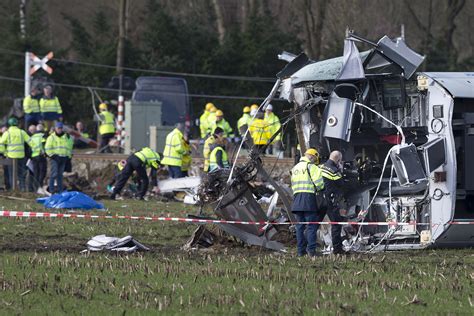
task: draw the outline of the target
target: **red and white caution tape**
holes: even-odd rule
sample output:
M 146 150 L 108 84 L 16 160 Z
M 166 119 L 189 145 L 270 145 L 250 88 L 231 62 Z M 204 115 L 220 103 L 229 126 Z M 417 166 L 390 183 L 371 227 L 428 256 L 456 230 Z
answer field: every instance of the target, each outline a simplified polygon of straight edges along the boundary
M 431 224 L 426 223 L 406 222 L 401 223 L 399 222 L 338 222 L 326 221 L 304 222 L 284 222 L 280 223 L 276 222 L 260 221 L 246 221 L 224 220 L 202 219 L 191 218 L 169 217 L 145 216 L 117 215 L 95 215 L 91 214 L 61 213 L 39 212 L 6 211 L 5 211 L 0 211 L 0 217 L 19 218 L 72 218 L 95 219 L 121 219 L 134 220 L 157 221 L 181 222 L 207 224 L 230 224 L 253 225 L 282 225 L 305 224 L 338 225 L 378 226 L 426 226 Z M 445 223 L 452 225 L 473 225 L 474 221 L 453 221 Z M 433 224 L 433 226 L 438 225 L 443 225 L 441 224 Z

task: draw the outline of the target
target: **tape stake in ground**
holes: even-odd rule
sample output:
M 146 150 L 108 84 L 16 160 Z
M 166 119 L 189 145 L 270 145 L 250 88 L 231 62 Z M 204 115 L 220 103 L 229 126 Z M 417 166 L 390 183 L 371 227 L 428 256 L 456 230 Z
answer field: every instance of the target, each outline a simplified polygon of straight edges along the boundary
M 203 219 L 189 218 L 173 217 L 141 216 L 119 215 L 101 215 L 69 213 L 32 212 L 14 211 L 0 211 L 0 217 L 15 218 L 66 218 L 97 219 L 116 219 L 137 220 L 152 221 L 175 222 L 180 222 L 204 224 L 229 224 L 252 225 L 283 225 L 306 224 L 335 225 L 346 225 L 369 226 L 426 226 L 431 225 L 428 223 L 406 222 L 356 222 L 352 221 L 346 222 L 319 221 L 311 222 L 285 222 L 281 223 L 277 222 L 259 221 L 245 221 L 225 220 Z M 451 221 L 444 224 L 457 225 L 473 225 L 474 221 L 458 222 L 460 221 Z M 436 224 L 430 224 L 433 226 L 445 225 L 441 223 Z

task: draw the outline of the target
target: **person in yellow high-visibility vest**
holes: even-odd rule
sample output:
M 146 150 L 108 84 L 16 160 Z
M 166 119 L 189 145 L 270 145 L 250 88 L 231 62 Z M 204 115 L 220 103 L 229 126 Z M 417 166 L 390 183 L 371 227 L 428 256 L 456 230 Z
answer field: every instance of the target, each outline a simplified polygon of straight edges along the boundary
M 281 126 L 280 120 L 277 115 L 276 116 L 273 112 L 273 107 L 270 103 L 266 107 L 265 112 L 265 116 L 264 120 L 267 124 L 269 128 L 269 130 L 272 136 L 279 131 L 279 130 Z M 273 154 L 274 151 L 277 155 L 279 153 L 281 146 L 281 133 L 279 133 L 274 139 L 271 146 L 269 146 L 268 150 L 269 154 Z
M 64 132 L 63 127 L 64 127 L 62 122 L 56 122 L 54 130 L 48 137 L 45 144 L 45 151 L 50 160 L 51 171 L 48 190 L 52 193 L 56 192 L 61 193 L 63 189 L 63 175 L 67 162 L 71 155 L 72 148 L 71 144 L 72 144 L 71 138 L 68 134 Z M 55 187 L 55 180 L 57 185 L 57 190 Z
M 208 117 L 207 118 L 208 122 L 207 129 L 207 135 L 211 135 L 213 131 L 212 128 L 216 120 L 216 112 L 219 110 L 215 107 L 217 106 L 212 105 L 210 108 L 210 112 Z
M 167 165 L 168 167 L 169 175 L 173 178 L 179 178 L 184 176 L 181 169 L 183 161 L 183 155 L 185 151 L 183 147 L 184 136 L 183 138 L 184 125 L 181 123 L 177 123 L 176 128 L 167 135 L 165 145 L 163 152 L 163 156 L 162 165 Z
M 115 134 L 115 115 L 108 111 L 107 104 L 101 103 L 99 106 L 100 113 L 99 116 L 100 124 L 99 129 L 99 133 L 101 137 L 99 148 L 99 153 L 112 153 L 109 144 L 110 140 L 114 138 Z
M 34 85 L 31 89 L 30 95 L 24 98 L 23 103 L 23 109 L 25 116 L 25 127 L 29 127 L 31 125 L 36 125 L 42 120 L 40 106 L 39 102 L 40 100 L 40 90 Z
M 324 189 L 324 181 L 321 169 L 316 165 L 319 159 L 319 155 L 316 149 L 310 147 L 297 164 L 291 169 L 291 185 L 293 193 L 293 199 L 292 210 L 298 222 L 315 222 L 319 220 L 316 198 L 316 192 Z M 314 224 L 296 224 L 297 252 L 298 256 L 303 256 L 307 254 L 310 256 L 316 256 L 316 241 L 318 225 Z
M 183 177 L 187 177 L 189 175 L 188 172 L 191 166 L 192 160 L 191 150 L 191 146 L 187 135 L 184 135 L 183 140 L 183 145 L 182 143 L 184 154 L 183 152 L 182 160 L 182 164 L 181 168 L 182 174 Z
M 151 168 L 151 176 L 153 188 L 153 191 L 157 192 L 157 172 L 160 162 L 160 157 L 158 153 L 148 147 L 144 147 L 139 151 L 129 156 L 123 168 L 110 197 L 113 201 L 121 191 L 134 171 L 136 172 L 139 178 L 140 187 L 137 198 L 143 201 L 148 189 L 149 183 L 149 179 L 146 170 L 147 166 Z
M 42 188 L 43 186 L 47 171 L 47 162 L 44 148 L 47 136 L 44 132 L 42 124 L 37 124 L 35 133 L 30 137 L 31 143 L 31 158 L 33 165 L 33 173 L 35 181 L 34 182 L 35 189 Z
M 209 172 L 212 172 L 216 170 L 221 169 L 229 168 L 230 166 L 227 153 L 225 149 L 225 138 L 221 137 L 216 139 L 215 143 L 213 144 L 211 148 L 212 148 L 209 159 Z
M 209 170 L 209 159 L 211 151 L 211 147 L 213 146 L 217 139 L 222 138 L 224 138 L 224 131 L 219 127 L 217 127 L 214 131 L 212 135 L 209 136 L 206 140 L 204 144 L 203 154 L 204 160 L 204 169 L 203 167 L 204 172 L 208 172 Z
M 26 171 L 25 144 L 31 146 L 30 137 L 26 132 L 18 127 L 18 121 L 16 117 L 12 117 L 8 119 L 8 123 L 9 127 L 7 131 L 3 133 L 2 137 L 0 139 L 0 153 L 9 159 L 16 160 L 17 164 L 17 173 L 19 182 L 20 190 L 25 192 L 26 188 Z M 14 172 L 8 172 L 11 177 Z M 13 183 L 11 178 L 9 183 Z
M 240 117 L 237 123 L 237 127 L 239 135 L 243 136 L 245 133 L 252 118 L 250 115 L 250 112 L 251 110 L 249 106 L 245 106 L 243 109 L 243 113 L 242 117 Z M 246 126 L 245 128 L 243 127 Z
M 202 139 L 204 139 L 207 137 L 209 129 L 210 129 L 209 124 L 209 120 L 208 120 L 211 113 L 211 109 L 215 106 L 214 105 L 213 103 L 207 103 L 205 107 L 204 113 L 200 116 L 199 120 L 200 134 Z
M 254 146 L 260 149 L 267 144 L 271 137 L 271 132 L 270 134 L 269 128 L 267 124 L 264 120 L 264 116 L 263 112 L 257 112 L 254 120 L 250 124 L 249 128 L 249 132 L 252 138 Z
M 46 131 L 48 131 L 53 127 L 53 123 L 58 120 L 62 122 L 62 109 L 58 97 L 53 94 L 53 90 L 51 85 L 46 85 L 43 89 L 43 95 L 39 102 L 41 114 Z
M 211 131 L 214 132 L 214 130 L 218 127 L 220 127 L 224 132 L 224 137 L 229 138 L 233 138 L 234 136 L 233 130 L 228 121 L 224 119 L 224 115 L 223 111 L 217 109 L 216 114 L 216 119 L 211 128 Z
M 254 104 L 253 103 L 250 107 L 250 116 L 253 117 L 255 116 L 258 110 L 259 106 L 260 105 Z

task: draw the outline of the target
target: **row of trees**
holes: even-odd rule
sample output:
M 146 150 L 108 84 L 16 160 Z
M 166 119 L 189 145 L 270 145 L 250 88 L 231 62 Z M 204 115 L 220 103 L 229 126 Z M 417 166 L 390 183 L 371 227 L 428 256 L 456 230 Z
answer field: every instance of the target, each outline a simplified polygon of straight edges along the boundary
M 22 34 L 20 28 L 19 1 L 3 1 L 0 5 L 0 31 L 2 38 L 0 54 L 0 76 L 23 78 L 23 57 L 14 53 L 24 51 L 27 46 L 40 55 L 52 50 L 58 58 L 79 60 L 84 62 L 109 65 L 115 65 L 119 59 L 124 61 L 122 66 L 167 71 L 257 77 L 273 77 L 285 65 L 275 57 L 282 49 L 296 53 L 304 51 L 315 60 L 341 55 L 345 29 L 349 26 L 359 34 L 374 40 L 385 34 L 394 37 L 400 35 L 400 26 L 404 24 L 408 44 L 428 57 L 423 69 L 442 71 L 467 70 L 472 66 L 472 53 L 474 49 L 474 35 L 469 31 L 473 24 L 474 3 L 463 0 L 414 0 L 392 1 L 359 0 L 351 1 L 319 0 L 175 0 L 93 1 L 81 3 L 79 8 L 74 0 L 50 1 L 27 0 L 26 33 Z M 213 101 L 235 122 L 240 113 L 242 106 L 257 102 L 268 93 L 272 83 L 262 82 L 189 77 L 188 85 L 192 94 L 245 96 L 256 97 L 243 100 L 191 98 L 193 113 L 197 116 L 206 102 Z M 55 60 L 51 63 L 55 71 L 51 78 L 57 82 L 102 87 L 120 70 L 82 65 Z M 92 119 L 92 110 L 89 91 L 83 89 L 62 87 L 57 89 L 69 121 Z M 11 98 L 22 96 L 22 83 L 0 80 L 0 101 L 3 108 L 11 105 Z M 122 71 L 125 76 L 135 77 L 151 74 L 137 71 Z M 119 33 L 124 42 L 117 57 Z M 101 93 L 104 98 L 115 98 L 116 94 Z M 281 115 L 282 105 L 277 106 Z

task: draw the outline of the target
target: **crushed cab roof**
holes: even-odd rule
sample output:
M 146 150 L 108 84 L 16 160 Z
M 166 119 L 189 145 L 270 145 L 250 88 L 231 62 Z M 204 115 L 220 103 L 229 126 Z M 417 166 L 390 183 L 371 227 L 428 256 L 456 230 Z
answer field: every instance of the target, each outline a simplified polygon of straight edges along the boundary
M 424 75 L 431 78 L 437 82 L 442 86 L 455 98 L 474 98 L 474 72 L 425 72 Z

